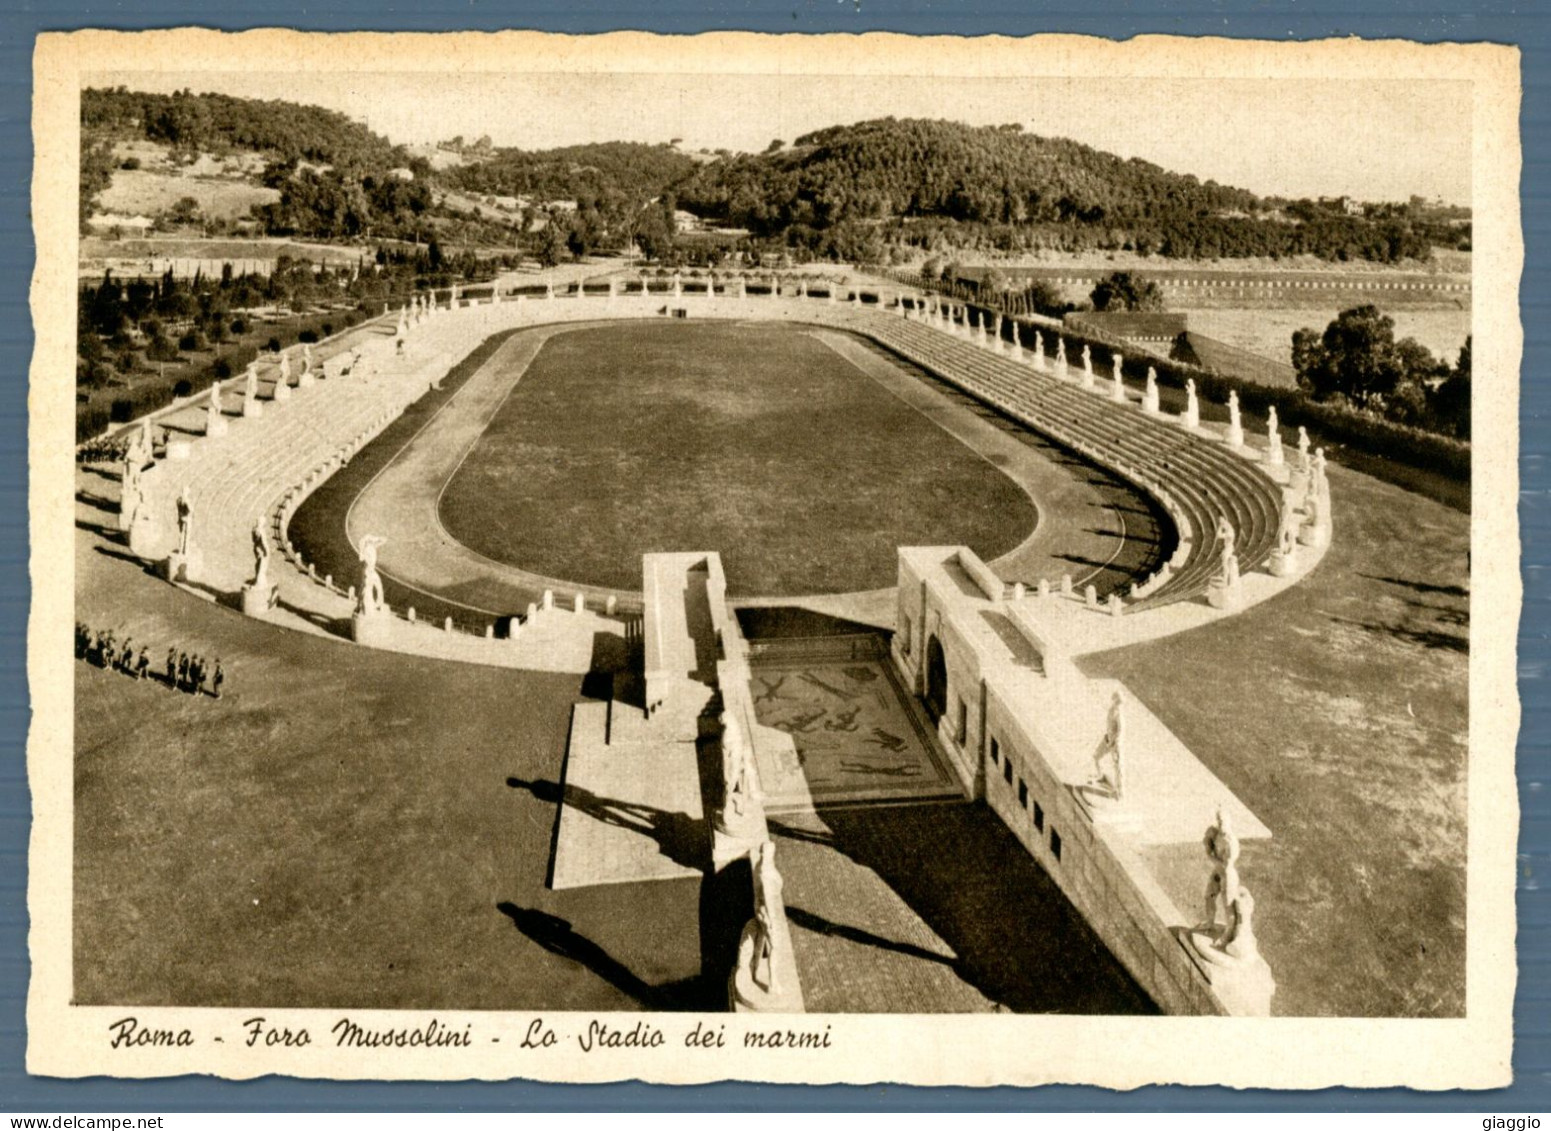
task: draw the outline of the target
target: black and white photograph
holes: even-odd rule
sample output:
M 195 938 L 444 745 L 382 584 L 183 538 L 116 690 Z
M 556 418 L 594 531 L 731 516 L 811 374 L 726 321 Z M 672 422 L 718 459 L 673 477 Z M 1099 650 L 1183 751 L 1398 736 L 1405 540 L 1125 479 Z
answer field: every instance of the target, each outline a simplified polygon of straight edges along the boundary
M 1493 45 L 777 37 L 352 36 L 191 32 L 45 35 L 36 54 L 37 355 L 31 375 L 33 958 L 29 1067 L 44 1074 L 1019 1083 L 1499 1086 L 1509 1078 L 1513 911 L 1519 226 L 1517 54 Z

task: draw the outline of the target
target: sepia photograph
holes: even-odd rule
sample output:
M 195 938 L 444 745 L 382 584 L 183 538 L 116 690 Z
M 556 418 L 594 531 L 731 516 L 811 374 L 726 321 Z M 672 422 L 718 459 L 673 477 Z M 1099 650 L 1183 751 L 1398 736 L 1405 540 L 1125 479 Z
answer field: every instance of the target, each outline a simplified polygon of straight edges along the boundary
M 48 1073 L 707 1079 L 1284 1083 L 1506 1083 L 1512 998 L 1518 358 L 1518 57 L 1508 48 L 997 41 L 854 37 L 828 51 L 781 37 L 354 37 L 166 32 L 44 36 L 37 55 L 39 353 L 32 378 L 34 959 L 29 1062 Z

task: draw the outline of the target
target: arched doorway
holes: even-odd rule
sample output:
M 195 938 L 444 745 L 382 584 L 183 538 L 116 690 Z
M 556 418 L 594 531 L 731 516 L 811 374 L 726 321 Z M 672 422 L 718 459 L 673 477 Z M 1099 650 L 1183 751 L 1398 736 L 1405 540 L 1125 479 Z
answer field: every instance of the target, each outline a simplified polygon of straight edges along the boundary
M 947 675 L 943 649 L 937 637 L 934 635 L 929 637 L 926 650 L 926 684 L 924 700 L 931 721 L 935 725 L 947 709 Z

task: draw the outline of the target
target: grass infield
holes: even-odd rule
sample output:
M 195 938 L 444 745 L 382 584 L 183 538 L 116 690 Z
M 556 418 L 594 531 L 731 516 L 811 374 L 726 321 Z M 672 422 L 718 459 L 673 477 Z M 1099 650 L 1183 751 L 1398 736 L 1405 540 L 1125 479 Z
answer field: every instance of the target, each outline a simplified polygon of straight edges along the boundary
M 720 550 L 734 595 L 776 595 L 877 589 L 894 584 L 897 545 L 965 543 L 990 560 L 1020 544 L 1038 521 L 1033 503 L 1010 479 L 813 338 L 784 326 L 678 322 L 609 326 L 559 335 L 545 346 L 444 491 L 440 516 L 449 533 L 480 554 L 539 573 L 606 587 L 639 588 L 641 554 L 653 551 Z

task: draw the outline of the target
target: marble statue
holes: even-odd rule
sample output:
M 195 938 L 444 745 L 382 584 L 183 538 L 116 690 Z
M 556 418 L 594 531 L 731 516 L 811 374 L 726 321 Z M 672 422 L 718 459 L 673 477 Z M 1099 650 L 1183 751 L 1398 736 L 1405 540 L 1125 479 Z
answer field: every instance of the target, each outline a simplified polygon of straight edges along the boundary
M 753 814 L 762 799 L 751 747 L 741 725 L 731 713 L 723 712 L 721 716 L 724 795 L 724 825 L 730 829 L 737 828 L 740 819 Z
M 1298 431 L 1298 443 L 1299 457 L 1298 470 L 1306 475 L 1309 471 L 1309 456 L 1310 440 L 1305 427 L 1300 425 Z
M 1121 800 L 1123 787 L 1123 748 L 1125 731 L 1122 694 L 1117 690 L 1113 693 L 1107 717 L 1105 732 L 1098 745 L 1093 756 L 1096 782 L 1114 800 Z
M 305 374 L 311 371 L 313 367 L 313 360 L 311 347 L 310 343 L 304 343 L 302 349 L 301 373 Z
M 258 378 L 257 367 L 255 363 L 249 363 L 245 370 L 244 377 L 244 398 L 245 406 L 257 397 L 258 387 Z
M 271 553 L 271 546 L 266 522 L 262 516 L 255 523 L 251 535 L 255 566 L 255 574 L 250 586 L 259 593 L 267 594 L 270 589 L 268 570 Z
M 1230 390 L 1228 401 L 1228 406 L 1230 419 L 1227 437 L 1227 442 L 1231 447 L 1238 448 L 1243 446 L 1244 438 L 1241 413 L 1237 390 Z
M 1199 405 L 1194 378 L 1187 378 L 1186 383 L 1187 401 L 1183 416 L 1183 423 L 1188 428 L 1198 428 L 1200 422 Z
M 222 414 L 222 404 L 220 394 L 220 382 L 216 381 L 210 386 L 206 412 L 205 434 L 212 437 L 225 435 L 227 431 L 227 423 Z
M 121 490 L 119 512 L 119 526 L 121 530 L 130 531 L 134 525 L 144 501 L 143 489 L 141 480 L 143 460 L 140 455 L 138 437 L 126 454 L 121 481 Z
M 1118 351 L 1113 354 L 1112 387 L 1112 399 L 1118 402 L 1125 402 L 1126 398 L 1123 381 L 1123 355 Z
M 1299 528 L 1301 524 L 1301 516 L 1294 504 L 1290 493 L 1284 492 L 1279 516 L 1278 549 L 1284 558 L 1290 559 L 1295 555 Z
M 288 381 L 291 375 L 290 358 L 289 351 L 282 351 L 279 358 L 279 378 L 282 384 Z
M 1297 547 L 1304 516 L 1296 504 L 1296 490 L 1283 489 L 1278 520 L 1277 539 L 1269 559 L 1269 568 L 1272 575 L 1278 577 L 1287 577 L 1295 570 L 1297 563 Z
M 1216 534 L 1216 539 L 1220 547 L 1219 554 L 1219 571 L 1217 576 L 1226 586 L 1233 587 L 1239 582 L 1239 568 L 1236 553 L 1236 533 L 1230 521 L 1225 516 L 1219 518 Z
M 754 893 L 755 897 L 754 936 L 751 972 L 754 983 L 770 994 L 780 993 L 776 971 L 784 956 L 777 952 L 779 935 L 776 929 L 776 920 L 785 916 L 783 890 L 784 884 L 774 862 L 775 846 L 773 842 L 765 840 L 753 854 Z
M 1271 1003 L 1276 991 L 1276 982 L 1259 951 L 1253 924 L 1255 901 L 1240 881 L 1237 866 L 1240 849 L 1225 812 L 1219 808 L 1214 825 L 1207 829 L 1203 842 L 1211 867 L 1203 903 L 1204 921 L 1188 935 L 1189 944 L 1201 962 L 1200 969 L 1231 1016 L 1269 1016 Z
M 1065 340 L 1058 335 L 1058 342 L 1056 358 L 1056 372 L 1058 376 L 1066 376 L 1068 369 L 1068 365 L 1065 344 Z
M 379 548 L 387 541 L 383 536 L 368 535 L 362 538 L 359 549 L 361 569 L 361 581 L 358 591 L 357 615 L 370 616 L 383 612 L 386 604 L 382 582 L 377 569 L 377 559 Z
M 1038 330 L 1034 330 L 1033 361 L 1037 369 L 1044 370 L 1046 367 L 1046 361 L 1042 334 Z
M 1087 377 L 1091 378 L 1093 373 L 1091 355 L 1091 347 L 1085 342 L 1082 353 L 1082 359 L 1084 372 Z
M 1240 844 L 1232 829 L 1227 812 L 1219 807 L 1213 825 L 1208 828 L 1203 838 L 1203 846 L 1212 867 L 1203 899 L 1203 917 L 1201 929 L 1215 937 L 1220 937 L 1220 931 L 1232 923 L 1232 904 L 1240 888 L 1237 864 L 1240 854 Z
M 1146 382 L 1143 398 L 1143 408 L 1146 413 L 1157 415 L 1160 411 L 1160 400 L 1155 367 L 1149 366 L 1147 371 Z
M 176 500 L 176 505 L 178 536 L 177 553 L 186 558 L 190 550 L 194 509 L 188 485 L 185 483 Z
M 1283 466 L 1284 460 L 1279 422 L 1276 408 L 1273 404 L 1268 410 L 1267 431 L 1267 465 L 1278 467 Z

